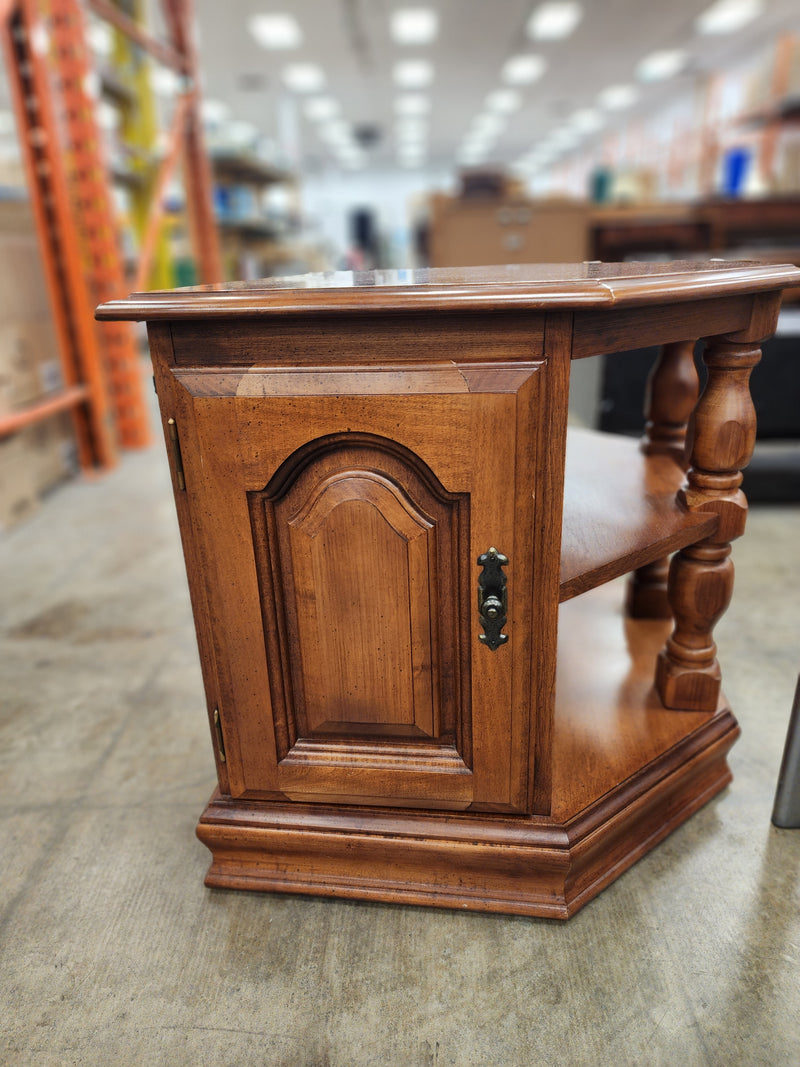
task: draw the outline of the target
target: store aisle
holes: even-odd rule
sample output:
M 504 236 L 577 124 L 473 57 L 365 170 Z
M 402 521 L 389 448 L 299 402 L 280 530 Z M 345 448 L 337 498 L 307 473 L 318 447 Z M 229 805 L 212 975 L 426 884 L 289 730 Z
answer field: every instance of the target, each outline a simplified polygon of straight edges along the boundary
M 61 488 L 28 523 L 0 539 L 0 975 L 0 1062 L 22 1064 L 424 1065 L 521 1064 L 771 1064 L 800 1062 L 800 831 L 774 830 L 768 821 L 800 656 L 797 586 L 800 509 L 755 510 L 746 537 L 734 547 L 738 578 L 733 604 L 718 632 L 725 687 L 744 730 L 732 753 L 733 785 L 567 924 L 415 908 L 206 890 L 202 883 L 209 856 L 192 831 L 215 780 L 197 657 L 166 462 L 158 447 L 127 458 L 112 476 Z

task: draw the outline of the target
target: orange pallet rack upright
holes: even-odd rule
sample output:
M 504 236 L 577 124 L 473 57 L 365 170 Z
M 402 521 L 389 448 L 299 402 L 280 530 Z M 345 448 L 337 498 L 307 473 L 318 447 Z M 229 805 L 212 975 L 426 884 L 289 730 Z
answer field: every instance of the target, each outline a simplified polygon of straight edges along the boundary
M 56 331 L 65 388 L 57 397 L 12 414 L 0 422 L 0 437 L 69 407 L 73 416 L 80 464 L 83 469 L 106 468 L 116 463 L 116 446 L 99 343 L 92 319 L 93 298 L 82 264 L 79 235 L 72 209 L 68 178 L 60 145 L 56 114 L 50 90 L 47 62 L 47 35 L 34 0 L 12 0 L 4 5 L 3 15 L 6 64 L 16 114 L 20 143 Z
M 148 419 L 134 336 L 127 324 L 94 324 L 93 309 L 97 303 L 125 294 L 128 288 L 111 191 L 111 176 L 104 154 L 91 90 L 92 60 L 86 39 L 85 10 L 77 0 L 0 0 L 7 65 L 14 93 L 18 127 L 57 332 L 66 389 L 59 396 L 0 420 L 0 436 L 70 406 L 75 419 L 82 468 L 112 466 L 118 447 L 140 447 L 149 441 Z M 221 261 L 212 208 L 210 169 L 203 145 L 196 58 L 192 38 L 189 0 L 163 0 L 165 21 L 172 40 L 166 44 L 152 37 L 111 0 L 88 0 L 92 11 L 129 37 L 146 52 L 181 75 L 183 91 L 175 111 L 167 148 L 155 186 L 156 192 L 148 230 L 142 243 L 135 288 L 146 282 L 163 212 L 161 201 L 170 176 L 181 159 L 199 276 L 207 283 L 222 280 Z

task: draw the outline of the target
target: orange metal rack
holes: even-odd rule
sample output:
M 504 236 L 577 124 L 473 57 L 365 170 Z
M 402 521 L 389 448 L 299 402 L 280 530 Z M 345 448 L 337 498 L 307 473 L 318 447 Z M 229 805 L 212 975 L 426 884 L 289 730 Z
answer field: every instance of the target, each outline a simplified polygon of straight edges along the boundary
M 65 387 L 62 392 L 0 420 L 0 437 L 68 408 L 73 415 L 82 468 L 106 468 L 114 464 L 118 447 L 140 447 L 149 441 L 148 418 L 134 337 L 129 324 L 94 324 L 94 305 L 124 295 L 128 289 L 111 192 L 111 176 L 104 155 L 89 83 L 93 64 L 86 41 L 84 9 L 77 0 L 0 0 L 4 47 L 33 210 L 58 340 Z M 112 0 L 90 0 L 91 9 L 155 57 L 182 74 L 184 91 L 178 105 L 163 166 L 165 177 L 182 157 L 189 212 L 200 277 L 205 281 L 220 281 L 222 276 L 218 240 L 212 211 L 210 170 L 202 139 L 196 59 L 192 44 L 190 0 L 163 0 L 165 20 L 172 40 L 167 45 L 152 38 Z M 146 278 L 162 214 L 160 202 L 154 204 L 136 279 Z M 166 182 L 155 182 L 160 195 Z

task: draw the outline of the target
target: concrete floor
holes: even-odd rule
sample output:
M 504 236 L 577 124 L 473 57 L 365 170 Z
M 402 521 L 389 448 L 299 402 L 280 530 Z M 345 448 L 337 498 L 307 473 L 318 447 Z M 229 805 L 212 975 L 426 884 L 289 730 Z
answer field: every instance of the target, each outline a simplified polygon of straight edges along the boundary
M 725 685 L 745 732 L 732 753 L 735 784 L 567 924 L 424 909 L 206 890 L 202 883 L 209 855 L 194 837 L 194 825 L 213 786 L 213 769 L 185 579 L 165 462 L 158 448 L 126 458 L 119 471 L 95 483 L 77 483 L 59 490 L 30 522 L 0 540 L 2 703 L 0 725 L 0 1060 L 3 1064 L 80 1065 L 442 1065 L 800 1064 L 800 833 L 770 827 L 771 806 L 800 656 L 797 586 L 800 510 L 754 510 L 746 538 L 736 546 L 737 586 L 733 604 L 718 630 Z

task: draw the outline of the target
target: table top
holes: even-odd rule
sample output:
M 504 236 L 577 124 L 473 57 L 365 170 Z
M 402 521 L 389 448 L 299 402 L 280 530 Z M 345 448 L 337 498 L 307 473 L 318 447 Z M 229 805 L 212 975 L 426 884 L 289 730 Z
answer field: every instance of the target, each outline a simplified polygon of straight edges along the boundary
M 485 311 L 590 308 L 602 309 L 703 299 L 709 297 L 768 291 L 800 285 L 800 269 L 792 265 L 711 260 L 678 262 L 543 264 L 357 272 L 322 272 L 296 276 L 132 294 L 129 298 L 102 304 L 97 310 L 98 319 L 172 320 L 202 318 L 248 317 L 269 314 L 321 314 L 417 311 Z

